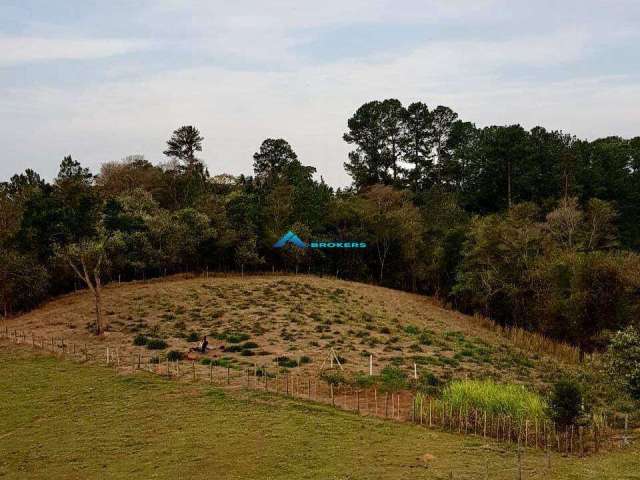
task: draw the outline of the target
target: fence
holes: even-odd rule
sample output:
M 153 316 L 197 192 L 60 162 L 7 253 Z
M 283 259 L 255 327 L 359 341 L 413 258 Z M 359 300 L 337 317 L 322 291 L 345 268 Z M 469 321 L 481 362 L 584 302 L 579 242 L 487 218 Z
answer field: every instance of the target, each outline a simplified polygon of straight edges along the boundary
M 382 391 L 375 387 L 359 388 L 349 385 L 328 383 L 317 376 L 284 373 L 279 370 L 256 365 L 242 369 L 213 364 L 203 365 L 194 361 L 172 360 L 165 354 L 121 353 L 120 346 L 107 345 L 103 346 L 73 343 L 61 338 L 39 336 L 5 328 L 0 330 L 0 338 L 35 349 L 62 355 L 84 362 L 103 363 L 113 368 L 117 373 L 134 374 L 144 371 L 178 381 L 206 383 L 227 388 L 244 388 L 269 392 L 295 398 L 323 403 L 361 415 L 417 424 L 425 427 L 501 441 L 521 446 L 581 455 L 630 444 L 628 417 L 620 418 L 610 415 L 594 416 L 590 426 L 575 426 L 559 429 L 551 422 L 544 420 L 517 419 L 504 415 L 495 415 L 476 409 L 456 408 L 441 400 L 410 391 Z M 624 424 L 616 427 L 616 420 Z

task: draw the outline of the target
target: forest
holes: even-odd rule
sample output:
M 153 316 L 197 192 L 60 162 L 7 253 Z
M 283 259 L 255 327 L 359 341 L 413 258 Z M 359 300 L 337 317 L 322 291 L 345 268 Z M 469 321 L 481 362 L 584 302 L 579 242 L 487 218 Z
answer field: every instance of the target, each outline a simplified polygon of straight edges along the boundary
M 348 120 L 343 138 L 352 148 L 344 165 L 352 180 L 350 188 L 331 188 L 313 166 L 306 165 L 284 138 L 266 138 L 253 156 L 253 173 L 237 176 L 211 171 L 199 156 L 205 138 L 195 126 L 180 126 L 169 136 L 163 160 L 151 161 L 138 154 L 103 164 L 98 172 L 92 172 L 70 156 L 63 158 L 57 175 L 50 183 L 30 168 L 0 184 L 0 312 L 7 317 L 33 308 L 48 298 L 85 286 L 98 293 L 102 282 L 138 280 L 185 272 L 235 272 L 282 271 L 328 275 L 431 295 L 461 312 L 482 314 L 503 325 L 521 327 L 579 346 L 585 353 L 605 347 L 614 332 L 639 323 L 640 292 L 640 138 L 609 137 L 586 141 L 564 132 L 537 127 L 527 130 L 519 125 L 478 127 L 444 106 L 430 107 L 421 101 L 405 106 L 394 98 L 362 104 Z M 301 249 L 291 245 L 275 250 L 272 245 L 289 229 L 305 240 L 367 242 L 367 249 Z

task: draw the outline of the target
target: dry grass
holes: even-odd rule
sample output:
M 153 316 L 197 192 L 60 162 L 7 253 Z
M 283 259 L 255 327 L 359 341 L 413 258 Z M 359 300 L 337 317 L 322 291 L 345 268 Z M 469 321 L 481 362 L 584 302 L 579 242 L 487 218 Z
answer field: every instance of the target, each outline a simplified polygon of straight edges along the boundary
M 103 339 L 97 339 L 87 330 L 93 318 L 91 296 L 85 291 L 61 297 L 30 313 L 6 322 L 9 328 L 36 330 L 40 336 L 65 337 L 69 342 L 120 345 L 122 355 L 138 352 L 145 348 L 132 345 L 133 338 L 139 334 L 166 340 L 169 350 L 187 351 L 196 344 L 186 340 L 191 332 L 196 337 L 208 335 L 212 350 L 207 356 L 229 362 L 233 365 L 274 365 L 278 357 L 286 356 L 293 364 L 304 355 L 312 361 L 295 369 L 317 371 L 332 347 L 346 361 L 345 368 L 354 372 L 368 370 L 368 355 L 373 353 L 375 370 L 379 371 L 390 363 L 412 370 L 414 361 L 420 371 L 429 371 L 442 379 L 461 378 L 491 378 L 520 383 L 542 383 L 559 362 L 574 361 L 562 347 L 551 348 L 548 340 L 534 341 L 537 337 L 519 332 L 498 331 L 486 321 L 443 308 L 427 297 L 359 283 L 308 276 L 281 276 L 237 276 L 206 278 L 172 278 L 167 280 L 110 285 L 104 289 L 104 310 L 111 327 Z M 241 348 L 247 341 L 253 343 L 253 348 Z M 233 344 L 234 336 L 242 340 Z

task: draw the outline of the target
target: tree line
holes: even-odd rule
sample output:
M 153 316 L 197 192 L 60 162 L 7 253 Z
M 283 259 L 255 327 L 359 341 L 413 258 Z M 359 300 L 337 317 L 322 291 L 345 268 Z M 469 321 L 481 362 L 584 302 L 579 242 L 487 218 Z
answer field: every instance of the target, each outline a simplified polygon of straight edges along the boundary
M 344 166 L 354 182 L 348 189 L 334 189 L 316 177 L 316 168 L 303 164 L 287 140 L 268 138 L 255 151 L 252 175 L 211 174 L 199 156 L 204 139 L 195 126 L 182 126 L 173 132 L 165 150 L 166 161 L 154 164 L 139 154 L 103 164 L 96 175 L 70 157 L 63 158 L 57 177 L 50 183 L 29 169 L 0 184 L 0 306 L 5 316 L 32 308 L 48 297 L 72 290 L 79 280 L 94 292 L 99 315 L 101 281 L 149 278 L 179 272 L 211 270 L 240 272 L 273 269 L 333 275 L 437 296 L 461 311 L 481 313 L 504 325 L 516 325 L 573 343 L 588 351 L 606 344 L 610 333 L 638 322 L 640 287 L 640 138 L 607 137 L 590 141 L 538 126 L 528 131 L 519 125 L 479 127 L 461 119 L 449 107 L 430 108 L 420 101 L 405 107 L 397 99 L 362 104 L 348 121 L 344 140 L 353 147 Z M 304 240 L 368 242 L 367 249 L 326 250 L 271 247 L 289 229 Z M 98 316 L 95 330 L 105 329 Z

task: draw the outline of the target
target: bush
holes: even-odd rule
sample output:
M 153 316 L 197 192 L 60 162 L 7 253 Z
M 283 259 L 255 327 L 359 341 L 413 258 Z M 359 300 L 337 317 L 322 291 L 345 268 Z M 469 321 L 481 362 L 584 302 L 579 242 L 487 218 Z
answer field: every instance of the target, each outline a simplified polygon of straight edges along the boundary
M 187 337 L 187 341 L 190 342 L 195 342 L 199 341 L 200 337 L 198 333 L 193 331 L 189 333 L 189 334 Z
M 550 398 L 549 405 L 552 418 L 558 425 L 565 426 L 574 424 L 580 415 L 583 409 L 583 400 L 582 389 L 578 383 L 568 378 L 564 378 L 556 382 L 553 386 Z
M 614 383 L 620 387 L 634 398 L 640 401 L 640 331 L 631 326 L 625 330 L 618 332 L 612 339 L 606 356 L 609 375 Z
M 430 372 L 427 372 L 419 377 L 418 384 L 417 386 L 418 390 L 426 394 L 433 394 L 437 392 L 441 382 L 437 376 Z
M 348 383 L 345 377 L 342 372 L 333 370 L 327 370 L 320 373 L 320 378 L 325 381 L 329 385 L 333 385 L 335 386 Z
M 276 363 L 277 361 L 278 366 L 286 368 L 293 368 L 298 366 L 297 362 L 294 360 L 286 356 L 281 356 L 276 358 Z
M 255 352 L 254 351 L 250 349 L 244 348 L 243 350 L 242 348 L 241 355 L 244 356 L 254 356 L 255 354 Z
M 547 404 L 541 396 L 524 388 L 524 386 L 512 384 L 498 384 L 489 380 L 482 381 L 476 380 L 457 380 L 448 385 L 442 392 L 442 400 L 452 406 L 454 410 L 475 408 L 496 415 L 508 415 L 515 419 L 543 419 L 547 417 Z
M 409 334 L 410 335 L 418 335 L 420 332 L 419 328 L 413 325 L 406 325 L 404 328 L 405 333 Z
M 167 353 L 167 358 L 169 361 L 173 361 L 182 360 L 184 357 L 184 353 L 176 350 L 172 350 Z
M 160 339 L 149 339 L 146 345 L 148 350 L 161 350 L 167 348 L 167 344 L 164 340 Z
M 259 346 L 257 343 L 253 342 L 245 342 L 242 346 L 243 349 L 255 349 L 259 347 Z
M 308 364 L 312 362 L 312 359 L 308 356 L 304 355 L 302 356 L 301 356 L 299 361 L 301 365 L 304 364 Z
M 401 368 L 393 366 L 386 366 L 382 371 L 380 376 L 381 386 L 381 391 L 388 391 L 392 392 L 401 390 L 405 388 L 407 384 L 407 378 L 405 372 Z
M 140 334 L 137 334 L 133 341 L 133 345 L 138 346 L 143 346 L 147 344 L 148 340 L 144 335 Z
M 200 360 L 200 364 L 205 365 L 210 365 L 212 362 L 213 361 L 209 358 L 203 358 Z
M 245 341 L 249 339 L 250 337 L 248 334 L 244 333 L 227 333 L 225 336 L 227 341 L 230 343 L 240 343 Z

